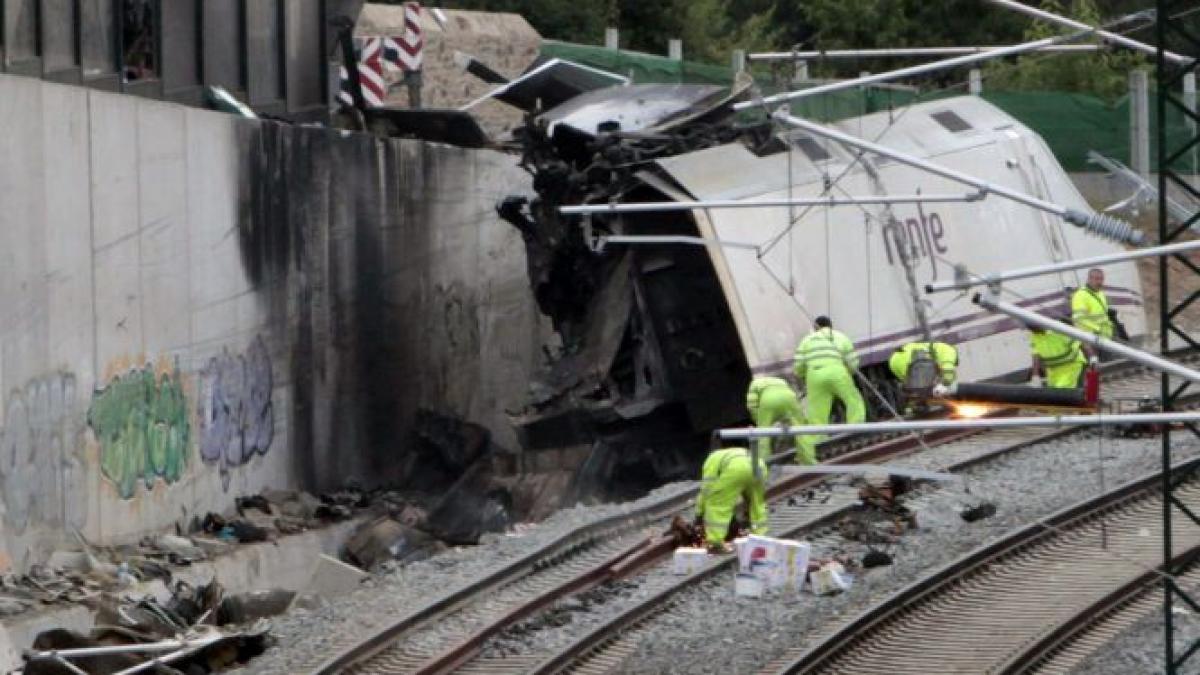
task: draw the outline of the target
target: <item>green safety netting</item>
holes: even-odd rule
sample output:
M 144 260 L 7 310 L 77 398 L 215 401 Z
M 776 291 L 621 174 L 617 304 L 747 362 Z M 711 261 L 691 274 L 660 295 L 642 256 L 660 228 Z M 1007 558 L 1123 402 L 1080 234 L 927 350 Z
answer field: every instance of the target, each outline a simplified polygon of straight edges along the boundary
M 1050 91 L 984 91 L 983 97 L 1041 135 L 1067 171 L 1096 171 L 1097 167 L 1086 163 L 1087 152 L 1091 149 L 1129 165 L 1130 115 L 1128 97 L 1112 103 L 1084 94 Z M 732 68 L 670 59 L 657 55 L 547 40 L 542 43 L 541 54 L 565 59 L 629 76 L 636 83 L 668 83 L 729 84 L 733 78 Z M 829 121 L 900 107 L 916 102 L 954 95 L 959 92 L 914 92 L 894 89 L 867 88 L 835 92 L 793 102 L 793 113 L 811 119 Z M 1168 147 L 1178 147 L 1189 138 L 1183 113 L 1168 105 L 1167 112 Z M 767 66 L 755 66 L 754 74 L 764 96 L 781 88 L 772 84 L 776 79 Z M 1151 163 L 1157 163 L 1157 101 L 1151 92 Z

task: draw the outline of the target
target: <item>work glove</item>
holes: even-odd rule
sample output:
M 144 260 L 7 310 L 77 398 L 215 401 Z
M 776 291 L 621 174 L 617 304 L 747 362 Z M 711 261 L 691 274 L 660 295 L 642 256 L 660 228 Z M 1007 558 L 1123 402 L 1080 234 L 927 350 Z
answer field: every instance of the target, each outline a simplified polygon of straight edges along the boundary
M 1089 366 L 1095 367 L 1099 364 L 1099 360 L 1098 356 L 1094 355 L 1089 357 L 1088 362 Z
M 945 397 L 949 393 L 949 389 L 946 385 L 939 383 L 932 388 L 932 392 L 933 396 L 938 397 Z

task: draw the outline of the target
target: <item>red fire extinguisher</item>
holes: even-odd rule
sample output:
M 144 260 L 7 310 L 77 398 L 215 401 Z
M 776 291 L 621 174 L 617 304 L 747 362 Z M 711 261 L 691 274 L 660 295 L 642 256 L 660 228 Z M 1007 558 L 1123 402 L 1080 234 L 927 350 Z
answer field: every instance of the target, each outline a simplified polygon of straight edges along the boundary
M 1098 368 L 1095 364 L 1090 364 L 1085 372 L 1084 381 L 1084 392 L 1086 405 L 1095 406 L 1099 405 L 1100 381 L 1100 376 Z

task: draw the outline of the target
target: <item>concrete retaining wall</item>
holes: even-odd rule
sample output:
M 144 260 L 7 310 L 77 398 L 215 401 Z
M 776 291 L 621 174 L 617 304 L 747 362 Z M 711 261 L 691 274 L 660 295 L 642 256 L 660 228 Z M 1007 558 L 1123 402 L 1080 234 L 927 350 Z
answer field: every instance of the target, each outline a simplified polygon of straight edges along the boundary
M 539 320 L 525 281 L 525 260 L 519 236 L 495 217 L 493 203 L 505 193 L 526 190 L 527 176 L 505 155 L 236 119 L 225 114 L 0 75 L 0 460 L 0 569 L 25 567 L 75 528 L 93 540 L 116 541 L 231 505 L 232 497 L 270 487 L 327 488 L 355 478 L 369 484 L 394 479 L 409 442 L 410 423 L 419 405 L 465 417 L 491 428 L 502 445 L 515 446 L 502 410 L 517 405 L 538 348 Z

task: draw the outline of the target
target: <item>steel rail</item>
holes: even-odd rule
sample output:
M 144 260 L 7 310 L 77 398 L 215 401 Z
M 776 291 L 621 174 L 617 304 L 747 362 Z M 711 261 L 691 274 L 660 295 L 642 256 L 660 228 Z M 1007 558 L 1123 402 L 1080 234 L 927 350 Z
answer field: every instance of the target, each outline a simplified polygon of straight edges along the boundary
M 448 673 L 460 668 L 476 656 L 487 641 L 518 621 L 533 614 L 559 599 L 591 589 L 607 581 L 630 576 L 670 555 L 676 545 L 672 537 L 665 535 L 642 541 L 593 567 L 504 612 L 482 628 L 428 659 L 416 669 L 404 671 L 421 675 Z M 928 435 L 924 438 L 908 436 L 887 440 L 843 454 L 836 459 L 837 463 L 858 464 L 884 461 L 920 448 L 922 444 L 946 442 L 974 435 L 974 431 L 948 431 Z M 768 500 L 778 501 L 825 480 L 826 475 L 798 474 L 773 482 L 767 491 Z M 343 665 L 357 664 L 359 671 L 375 672 L 368 661 L 382 651 L 377 649 Z M 400 634 L 389 635 L 388 642 L 396 641 Z M 380 667 L 380 672 L 399 672 Z
M 548 568 L 559 559 L 576 554 L 609 537 L 618 537 L 647 523 L 666 519 L 685 508 L 698 494 L 698 488 L 692 488 L 640 508 L 633 512 L 611 516 L 561 536 L 492 572 L 483 578 L 456 588 L 422 607 L 395 620 L 369 636 L 337 651 L 314 668 L 307 670 L 312 675 L 333 675 L 372 658 L 390 647 L 404 636 L 426 627 L 477 600 L 536 572 L 537 568 Z M 818 446 L 822 456 L 827 462 L 844 456 L 847 460 L 865 455 L 852 454 L 867 444 L 896 443 L 911 448 L 922 442 L 914 435 L 904 435 L 899 438 L 885 439 L 851 435 L 842 435 Z M 608 563 L 611 573 L 628 575 L 637 569 L 641 561 L 659 551 L 670 551 L 660 541 L 647 547 L 635 561 L 620 554 Z M 772 459 L 777 461 L 792 454 L 786 453 Z
M 477 581 L 458 588 L 417 610 L 399 618 L 367 638 L 339 651 L 308 673 L 324 675 L 340 672 L 367 661 L 409 635 L 518 580 L 531 576 L 536 566 L 548 567 L 550 561 L 599 545 L 594 541 L 606 536 L 621 537 L 621 533 L 654 521 L 663 520 L 683 509 L 697 494 L 698 489 L 690 489 L 641 508 L 636 512 L 612 516 L 564 535 Z M 559 592 L 532 600 L 530 609 L 513 611 L 509 617 L 496 623 L 507 625 L 546 605 L 550 600 L 582 591 L 614 578 L 625 578 L 668 555 L 675 545 L 668 537 L 658 537 L 650 540 L 642 539 L 608 557 L 591 571 L 569 580 Z M 819 447 L 824 461 L 848 464 L 878 462 L 919 448 L 924 444 L 955 441 L 975 435 L 977 431 L 945 431 L 921 436 L 910 434 L 887 438 L 876 437 L 871 444 L 868 437 L 850 434 L 834 438 Z M 462 661 L 459 657 L 476 653 L 484 640 L 474 640 L 452 659 L 444 654 L 435 655 L 441 666 Z M 1119 376 L 1129 370 L 1141 370 L 1136 364 L 1115 363 L 1105 364 L 1105 377 Z M 800 487 L 790 488 L 785 484 L 772 485 L 769 495 L 774 498 L 782 490 L 790 492 L 821 481 L 824 476 L 810 476 Z M 1038 439 L 1068 434 L 1073 430 L 1063 430 Z M 773 459 L 789 457 L 791 453 L 784 453 Z
M 619 641 L 621 637 L 634 631 L 668 609 L 681 593 L 729 568 L 736 562 L 732 555 L 714 561 L 700 571 L 648 596 L 641 602 L 599 625 L 566 647 L 550 654 L 525 672 L 535 675 L 550 675 L 574 669 L 583 660 L 587 659 Z M 1053 430 L 953 462 L 945 471 L 959 471 L 1035 445 L 1060 439 L 1079 433 L 1079 427 Z M 1109 365 L 1106 375 L 1116 376 L 1136 370 L 1139 377 L 1156 383 L 1158 377 L 1137 364 L 1114 363 Z M 841 516 L 844 511 L 837 511 L 819 519 L 807 522 L 798 528 L 778 535 L 783 537 L 796 536 L 822 527 L 831 520 Z M 963 430 L 954 439 L 942 439 L 946 443 L 984 434 L 982 430 Z M 1188 399 L 1200 404 L 1200 395 Z M 1131 384 L 1141 380 L 1136 378 L 1126 381 Z
M 982 546 L 903 589 L 845 624 L 831 636 L 774 672 L 782 674 L 821 672 L 833 667 L 833 672 L 846 672 L 836 665 L 837 658 L 850 654 L 855 646 L 872 639 L 895 621 L 911 621 L 913 613 L 918 607 L 939 600 L 953 602 L 952 598 L 942 597 L 951 587 L 972 575 L 985 573 L 988 568 L 998 569 L 1005 568 L 1000 563 L 1017 551 L 1052 542 L 1083 524 L 1091 524 L 1089 518 L 1125 502 L 1147 500 L 1159 495 L 1160 472 L 1156 471 L 1099 496 L 1088 499 L 1010 533 L 999 540 Z M 1172 473 L 1185 471 L 1200 465 L 1200 457 L 1173 465 Z M 929 650 L 931 668 L 940 656 L 930 645 Z M 978 670 L 991 664 L 976 664 Z

